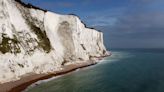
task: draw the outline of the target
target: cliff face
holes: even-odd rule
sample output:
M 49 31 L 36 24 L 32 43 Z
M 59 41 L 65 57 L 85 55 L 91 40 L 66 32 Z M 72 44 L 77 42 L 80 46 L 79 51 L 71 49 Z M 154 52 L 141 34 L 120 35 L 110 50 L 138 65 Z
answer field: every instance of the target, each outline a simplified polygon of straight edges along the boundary
M 60 70 L 62 65 L 69 64 L 74 64 L 78 62 L 83 62 L 89 60 L 94 57 L 99 57 L 107 55 L 106 49 L 103 44 L 103 34 L 93 29 L 86 28 L 84 24 L 80 20 L 77 16 L 71 15 L 61 15 L 47 11 L 42 10 L 35 8 L 31 6 L 27 6 L 17 1 L 13 0 L 0 0 L 0 83 L 6 82 L 19 79 L 19 76 L 32 72 L 37 73 L 45 73 Z

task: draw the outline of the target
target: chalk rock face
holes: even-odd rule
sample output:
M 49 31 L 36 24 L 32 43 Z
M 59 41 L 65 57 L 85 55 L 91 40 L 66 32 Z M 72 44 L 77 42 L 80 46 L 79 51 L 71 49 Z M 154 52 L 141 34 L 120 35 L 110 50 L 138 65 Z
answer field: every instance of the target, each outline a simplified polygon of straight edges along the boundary
M 73 15 L 61 15 L 34 7 L 35 6 L 26 5 L 18 0 L 0 0 L 0 83 L 3 83 L 16 80 L 21 76 L 25 74 L 33 72 L 34 73 L 46 73 L 51 72 L 62 69 L 61 67 L 67 64 L 74 64 L 78 62 L 83 62 L 91 59 L 91 57 L 99 57 L 107 55 L 107 52 L 104 46 L 103 41 L 103 34 L 93 29 L 86 28 L 85 26 L 77 16 Z

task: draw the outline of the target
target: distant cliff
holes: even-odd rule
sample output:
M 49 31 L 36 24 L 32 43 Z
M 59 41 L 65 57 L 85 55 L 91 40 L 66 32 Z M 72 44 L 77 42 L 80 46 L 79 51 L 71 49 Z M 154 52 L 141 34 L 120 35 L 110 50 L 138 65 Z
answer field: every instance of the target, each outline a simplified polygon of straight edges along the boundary
M 0 0 L 0 83 L 2 83 L 19 79 L 20 76 L 31 72 L 38 73 L 43 73 L 52 72 L 56 70 L 60 70 L 63 65 L 70 64 L 74 64 L 80 62 L 86 61 L 96 57 L 106 56 L 108 54 L 104 46 L 103 41 L 103 34 L 93 29 L 87 28 L 85 26 L 77 16 L 73 15 L 61 15 L 38 8 L 30 5 L 30 4 L 26 5 L 18 0 Z

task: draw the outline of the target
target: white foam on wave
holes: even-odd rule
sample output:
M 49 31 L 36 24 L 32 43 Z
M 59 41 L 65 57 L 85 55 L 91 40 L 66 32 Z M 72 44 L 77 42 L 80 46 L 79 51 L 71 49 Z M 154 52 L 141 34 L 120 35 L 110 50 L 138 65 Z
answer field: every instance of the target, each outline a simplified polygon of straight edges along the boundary
M 117 61 L 121 61 L 119 60 L 124 59 L 135 56 L 131 54 L 131 53 L 123 51 L 114 51 L 110 53 L 112 53 L 112 55 L 108 57 L 105 58 L 105 60 L 104 58 L 100 64 L 109 63 L 110 63 Z
M 43 83 L 46 83 L 53 80 L 58 78 L 62 76 L 61 74 L 61 76 L 57 76 L 47 79 L 38 81 L 32 84 L 23 91 L 21 92 L 26 92 L 32 88 L 33 88 Z
M 110 53 L 112 53 L 112 55 L 108 57 L 107 57 L 102 60 L 100 60 L 98 64 L 102 64 L 111 63 L 116 61 L 120 61 L 122 59 L 129 58 L 127 57 L 132 57 L 133 55 L 132 54 L 128 52 L 118 51 L 114 51 Z M 31 85 L 25 90 L 22 92 L 26 92 L 32 88 L 39 85 L 43 83 L 46 83 L 53 80 L 63 76 L 65 75 L 60 75 L 62 76 L 56 76 L 48 79 L 42 80 L 39 81 L 34 83 Z M 96 66 L 91 66 L 84 69 L 89 69 L 94 67 Z M 77 69 L 76 71 L 73 72 L 77 72 L 81 69 Z

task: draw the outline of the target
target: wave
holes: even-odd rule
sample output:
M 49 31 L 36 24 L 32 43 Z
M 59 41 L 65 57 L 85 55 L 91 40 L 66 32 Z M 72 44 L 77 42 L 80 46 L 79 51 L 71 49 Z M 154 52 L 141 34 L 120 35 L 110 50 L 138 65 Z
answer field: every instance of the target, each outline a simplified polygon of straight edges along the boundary
M 28 87 L 23 91 L 21 92 L 26 92 L 32 88 L 33 88 L 43 83 L 46 83 L 53 80 L 58 78 L 62 76 L 64 75 L 62 75 L 60 76 L 56 76 L 48 79 L 42 80 L 39 81 L 34 83 Z
M 114 61 L 119 61 L 123 59 L 130 58 L 128 57 L 133 57 L 134 55 L 132 53 L 124 51 L 114 51 L 110 53 L 112 53 L 112 55 L 108 57 L 107 57 L 103 60 L 102 61 L 100 64 L 109 63 L 116 62 Z

